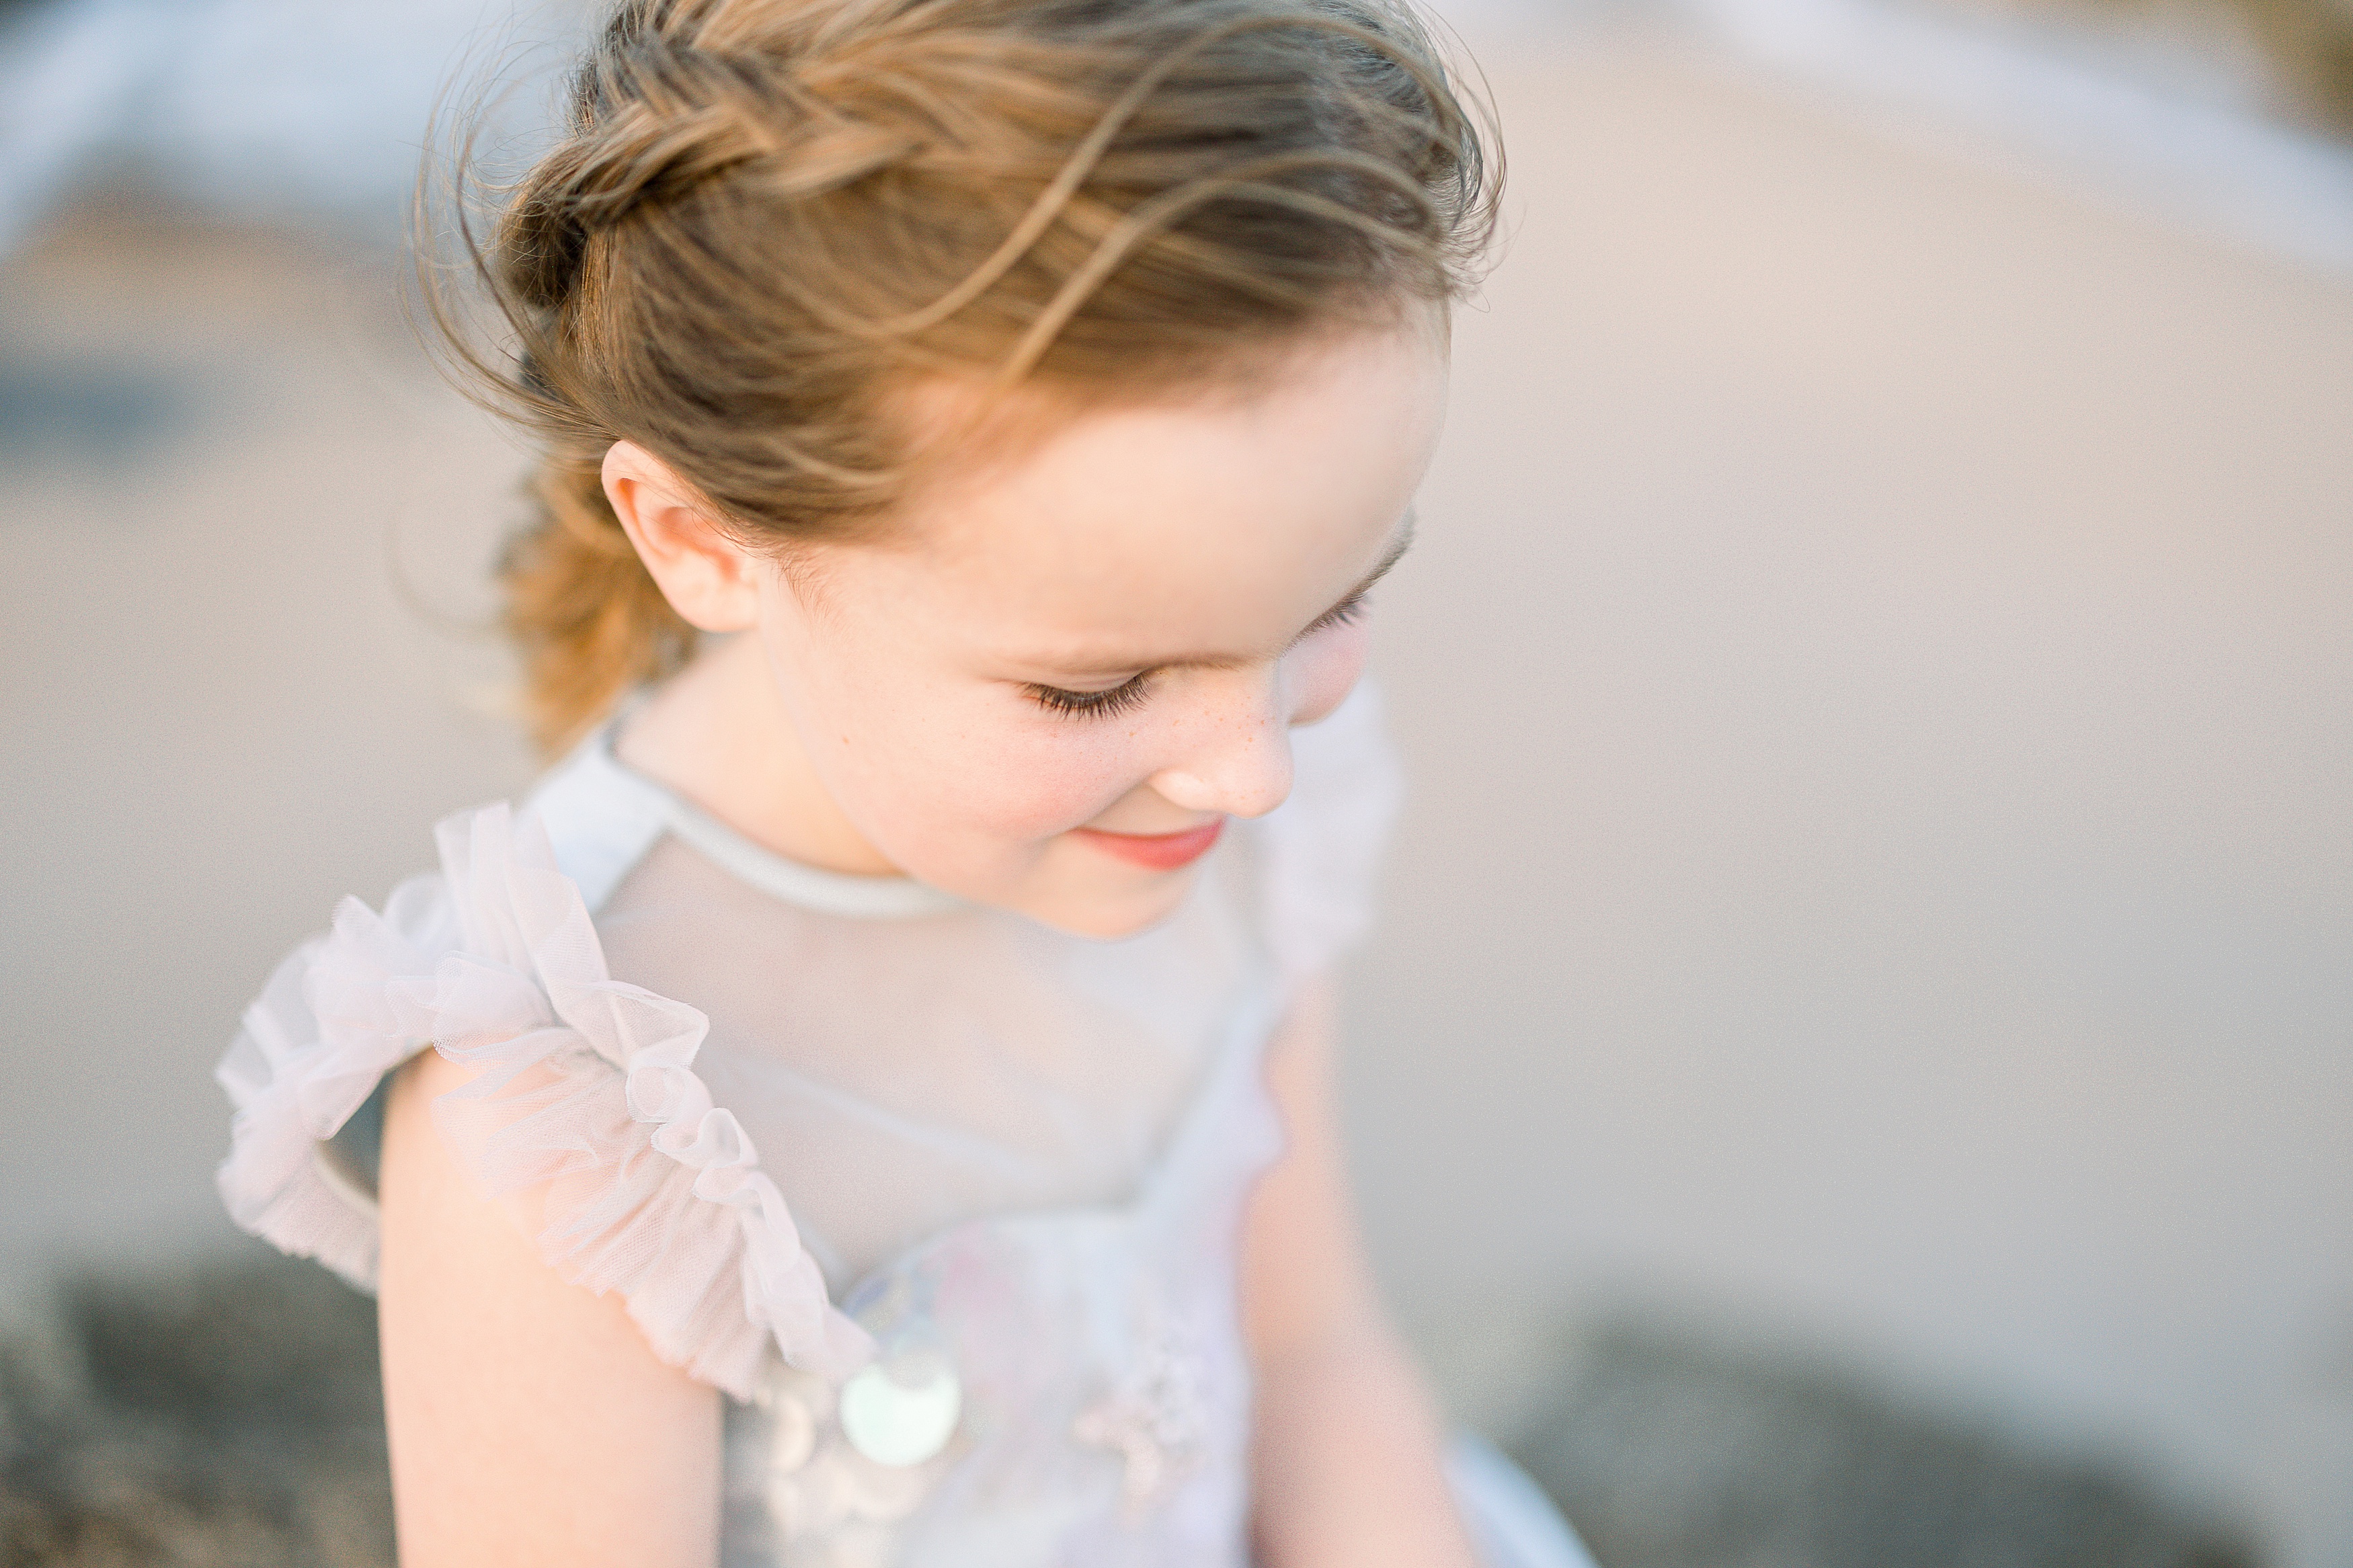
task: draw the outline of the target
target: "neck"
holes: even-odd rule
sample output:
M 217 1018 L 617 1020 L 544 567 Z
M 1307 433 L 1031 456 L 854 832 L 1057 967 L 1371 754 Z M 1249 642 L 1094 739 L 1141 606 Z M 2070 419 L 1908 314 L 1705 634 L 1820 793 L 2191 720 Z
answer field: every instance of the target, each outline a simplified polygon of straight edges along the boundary
M 688 668 L 665 684 L 625 722 L 616 751 L 625 763 L 666 785 L 763 847 L 806 865 L 854 875 L 897 875 L 896 868 L 851 826 L 820 780 L 784 706 L 756 635 L 741 634 L 709 642 Z

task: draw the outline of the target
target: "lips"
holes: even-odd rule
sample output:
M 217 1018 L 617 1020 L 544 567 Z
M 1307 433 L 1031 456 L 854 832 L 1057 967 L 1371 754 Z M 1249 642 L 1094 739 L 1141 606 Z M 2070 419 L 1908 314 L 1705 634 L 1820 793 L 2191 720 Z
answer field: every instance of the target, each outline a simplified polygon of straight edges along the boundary
M 1176 870 L 1200 858 L 1217 843 L 1226 819 L 1219 816 L 1200 826 L 1171 834 L 1153 835 L 1122 834 L 1090 828 L 1074 829 L 1074 836 L 1107 854 L 1151 870 Z

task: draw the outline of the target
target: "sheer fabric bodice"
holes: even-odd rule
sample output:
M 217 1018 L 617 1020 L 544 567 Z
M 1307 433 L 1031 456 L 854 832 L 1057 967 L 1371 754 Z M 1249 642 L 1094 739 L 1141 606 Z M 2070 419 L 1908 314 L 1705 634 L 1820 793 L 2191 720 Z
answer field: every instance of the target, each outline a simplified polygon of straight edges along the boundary
M 337 1149 L 385 1072 L 428 1045 L 482 1070 L 434 1110 L 459 1156 L 525 1218 L 551 1266 L 591 1289 L 620 1289 L 658 1354 L 731 1393 L 726 1549 L 731 1564 L 1243 1564 L 1250 1386 L 1235 1290 L 1236 1229 L 1249 1182 L 1281 1146 L 1261 1076 L 1261 1052 L 1299 979 L 1324 966 L 1366 919 L 1372 867 L 1396 792 L 1372 695 L 1362 690 L 1323 724 L 1296 732 L 1293 796 L 1262 821 L 1235 824 L 1174 916 L 1146 933 L 1111 943 L 1068 936 L 904 880 L 839 877 L 779 859 L 617 761 L 600 734 L 543 780 L 517 817 L 496 806 L 443 825 L 441 873 L 402 885 L 379 915 L 353 900 L 274 976 L 220 1072 L 240 1110 L 222 1190 L 241 1224 L 369 1285 L 375 1247 L 367 1163 Z
M 712 1022 L 696 1067 L 718 1102 L 734 1110 L 791 1205 L 802 1236 L 837 1293 L 922 1237 L 978 1214 L 1116 1203 L 1132 1194 L 1237 1026 L 1263 1009 L 1275 981 L 1250 916 L 1255 845 L 1210 858 L 1196 893 L 1161 927 L 1112 944 L 1056 933 L 1018 916 L 957 903 L 911 884 L 884 889 L 780 862 L 704 818 L 693 843 L 665 831 L 618 883 L 595 916 L 613 971 L 665 995 L 691 998 Z M 557 823 L 575 791 L 593 811 L 613 792 L 651 788 L 593 752 L 554 778 L 536 802 Z M 669 803 L 668 818 L 691 821 L 691 808 Z

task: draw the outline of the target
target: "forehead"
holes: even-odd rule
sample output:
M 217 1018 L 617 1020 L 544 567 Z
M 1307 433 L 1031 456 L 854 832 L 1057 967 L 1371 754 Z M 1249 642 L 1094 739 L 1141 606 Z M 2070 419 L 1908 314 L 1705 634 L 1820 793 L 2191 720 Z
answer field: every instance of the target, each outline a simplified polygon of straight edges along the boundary
M 1359 332 L 1314 343 L 1248 383 L 1170 401 L 1080 413 L 997 460 L 953 468 L 912 500 L 884 554 L 897 591 L 944 623 L 1017 643 L 1040 658 L 1078 659 L 1151 647 L 1246 657 L 1293 636 L 1372 568 L 1393 540 L 1434 445 L 1445 403 L 1443 335 L 1419 319 L 1393 330 Z

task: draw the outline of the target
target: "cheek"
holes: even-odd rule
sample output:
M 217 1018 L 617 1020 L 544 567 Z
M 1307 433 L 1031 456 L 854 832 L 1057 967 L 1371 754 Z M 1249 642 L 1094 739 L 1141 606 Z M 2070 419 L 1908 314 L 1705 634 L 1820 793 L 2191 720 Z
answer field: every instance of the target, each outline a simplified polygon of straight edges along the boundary
M 1136 778 L 1124 728 L 1112 724 L 1103 734 L 1025 723 L 1025 715 L 994 724 L 977 723 L 939 761 L 947 776 L 962 781 L 955 788 L 960 815 L 975 827 L 997 838 L 1041 841 L 1093 819 L 1134 787 Z
M 1362 622 L 1336 626 L 1319 634 L 1286 656 L 1286 672 L 1291 696 L 1290 721 L 1295 725 L 1312 724 L 1329 715 L 1346 697 L 1363 674 L 1370 648 L 1370 627 Z
M 1135 784 L 1134 749 L 1124 726 L 1111 725 L 1099 734 L 1037 723 L 987 693 L 964 703 L 938 701 L 929 712 L 902 705 L 856 739 L 852 789 L 865 809 L 850 808 L 880 847 L 895 858 L 923 858 L 960 840 L 965 853 L 982 849 L 973 839 L 989 841 L 1000 855 L 1035 846 L 1102 814 Z
M 770 662 L 790 720 L 821 784 L 854 827 L 883 856 L 915 876 L 969 893 L 983 894 L 1008 876 L 1018 876 L 1054 837 L 1099 816 L 1135 785 L 1144 746 L 1125 725 L 1086 726 L 1043 723 L 1002 691 L 913 656 L 895 637 L 858 636 L 864 626 L 817 625 L 797 615 L 776 617 L 768 628 Z

